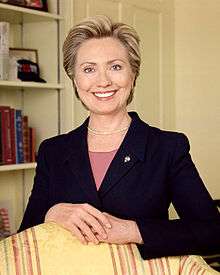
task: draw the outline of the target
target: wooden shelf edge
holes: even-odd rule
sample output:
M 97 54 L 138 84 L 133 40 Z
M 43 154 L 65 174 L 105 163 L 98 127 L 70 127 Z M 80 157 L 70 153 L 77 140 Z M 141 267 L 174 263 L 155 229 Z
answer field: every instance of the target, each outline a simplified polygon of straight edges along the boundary
M 11 5 L 2 3 L 0 3 L 0 9 L 10 10 L 16 12 L 20 12 L 26 14 L 39 16 L 44 17 L 50 19 L 64 20 L 63 19 L 63 17 L 59 15 L 48 12 L 40 11 L 28 8 L 16 6 L 15 5 Z
M 34 162 L 32 163 L 28 163 L 16 164 L 4 165 L 0 165 L 0 172 L 7 171 L 19 170 L 34 169 L 36 168 L 36 163 Z
M 1 80 L 0 83 L 0 87 L 10 87 L 25 88 L 29 88 L 46 89 L 62 89 L 64 88 L 62 84 L 52 83 L 45 83 L 22 81 L 13 81 Z

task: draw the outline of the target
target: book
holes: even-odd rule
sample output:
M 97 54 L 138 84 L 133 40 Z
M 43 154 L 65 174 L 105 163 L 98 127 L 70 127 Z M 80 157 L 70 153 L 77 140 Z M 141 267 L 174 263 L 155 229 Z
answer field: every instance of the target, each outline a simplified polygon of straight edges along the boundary
M 2 159 L 2 163 L 5 164 L 11 164 L 13 163 L 12 156 L 11 137 L 10 124 L 10 107 L 8 106 L 0 106 L 1 120 L 1 143 Z
M 36 150 L 35 152 L 36 144 L 36 133 L 35 128 L 29 127 L 30 137 L 30 160 L 31 162 L 35 162 L 36 160 Z
M 10 236 L 11 232 L 10 227 L 10 223 L 9 219 L 8 210 L 5 208 L 0 208 L 0 240 L 5 238 L 9 236 Z
M 22 116 L 22 111 L 12 108 L 8 106 L 0 106 L 0 165 L 9 164 L 17 164 L 22 163 L 35 162 L 36 156 L 35 147 L 36 149 L 36 133 L 35 128 L 29 127 L 28 116 L 26 115 Z
M 23 151 L 24 159 L 24 163 L 30 162 L 30 143 L 29 138 L 30 140 L 30 135 L 28 127 L 28 118 L 26 115 L 22 117 L 22 125 L 23 133 L 22 131 L 23 137 Z
M 0 54 L 8 54 L 9 52 L 9 26 L 10 26 L 8 22 L 0 22 Z
M 0 80 L 8 80 L 9 74 L 9 23 L 7 22 L 0 22 Z
M 15 133 L 15 110 L 14 108 L 10 108 L 10 124 L 11 140 L 11 147 L 12 163 L 15 164 L 16 162 L 16 150 Z
M 22 111 L 20 110 L 15 110 L 15 135 L 16 153 L 16 163 L 22 163 L 24 162 L 23 145 L 23 141 L 22 118 Z

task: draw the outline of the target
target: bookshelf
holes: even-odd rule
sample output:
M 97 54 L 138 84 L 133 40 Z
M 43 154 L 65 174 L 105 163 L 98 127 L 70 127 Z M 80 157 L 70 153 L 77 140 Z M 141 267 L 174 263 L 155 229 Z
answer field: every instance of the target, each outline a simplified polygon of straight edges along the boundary
M 64 88 L 62 84 L 56 83 L 42 83 L 32 82 L 16 81 L 12 81 L 0 80 L 0 88 L 3 87 L 8 87 L 13 89 L 14 90 L 13 88 L 28 88 L 45 89 L 53 89 L 51 90 L 58 89 L 62 89 Z
M 52 20 L 50 21 L 57 20 L 61 20 L 64 18 L 58 14 L 54 13 L 40 11 L 12 5 L 0 3 L 0 7 L 1 21 L 8 21 L 8 20 L 12 23 L 16 23 L 26 21 L 24 22 L 31 21 L 45 21 Z M 25 16 L 25 19 L 22 19 L 22 16 Z M 54 0 L 54 3 L 58 1 Z
M 0 172 L 8 171 L 19 170 L 31 169 L 35 169 L 36 168 L 36 164 L 35 162 L 33 163 L 29 163 L 17 164 L 5 165 L 1 165 L 0 168 Z
M 46 12 L 0 3 L 0 21 L 5 21 L 10 23 L 10 47 L 36 49 L 38 53 L 38 62 L 40 69 L 40 77 L 46 80 L 46 83 L 16 81 L 0 80 L 0 105 L 5 105 L 17 109 L 21 109 L 24 115 L 28 116 L 30 126 L 36 128 L 36 152 L 42 140 L 60 134 L 61 124 L 61 112 L 60 108 L 61 104 L 61 93 L 64 88 L 61 73 L 60 57 L 61 31 L 64 18 L 59 14 L 60 6 L 59 0 L 48 0 L 48 6 L 49 12 Z M 20 163 L 22 164 L 0 165 L 0 207 L 4 206 L 8 207 L 10 216 L 12 232 L 16 231 L 20 223 L 32 186 L 36 167 L 36 163 Z

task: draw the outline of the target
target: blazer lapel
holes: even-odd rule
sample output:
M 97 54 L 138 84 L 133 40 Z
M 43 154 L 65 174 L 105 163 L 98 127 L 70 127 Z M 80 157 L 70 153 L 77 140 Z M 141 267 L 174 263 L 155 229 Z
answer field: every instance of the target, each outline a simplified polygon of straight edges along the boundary
M 69 146 L 70 150 L 68 155 L 65 161 L 69 168 L 74 174 L 77 179 L 78 183 L 89 200 L 92 205 L 98 208 L 102 207 L 98 194 L 93 176 L 89 159 L 87 141 L 87 128 L 88 118 L 85 123 L 80 127 L 76 130 L 74 132 L 71 137 Z
M 158 143 L 158 138 L 153 138 L 154 142 L 152 142 L 150 127 L 140 119 L 136 113 L 132 112 L 128 114 L 132 117 L 132 121 L 128 131 L 122 143 L 110 165 L 108 170 L 97 193 L 97 191 L 91 167 L 88 153 L 87 134 L 87 127 L 89 118 L 85 121 L 83 125 L 78 128 L 71 133 L 70 142 L 68 145 L 69 151 L 65 159 L 69 168 L 74 174 L 78 181 L 78 183 L 89 200 L 95 207 L 100 208 L 102 207 L 102 199 L 108 191 L 118 183 L 123 176 L 127 174 L 132 167 L 134 167 L 137 162 L 147 160 L 148 161 L 154 153 Z
M 129 113 L 132 118 L 132 122 L 126 135 L 121 145 L 109 167 L 109 168 L 105 176 L 98 192 L 101 198 L 114 186 L 118 183 L 123 176 L 127 174 L 132 167 L 138 162 L 144 160 L 146 155 L 148 134 L 148 125 L 142 122 L 139 118 L 136 113 Z

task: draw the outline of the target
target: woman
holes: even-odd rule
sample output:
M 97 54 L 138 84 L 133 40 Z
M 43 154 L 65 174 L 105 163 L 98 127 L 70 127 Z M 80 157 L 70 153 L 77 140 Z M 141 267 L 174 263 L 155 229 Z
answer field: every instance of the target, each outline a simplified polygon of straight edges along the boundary
M 96 244 L 102 242 L 122 244 L 131 242 L 136 243 L 143 258 L 148 258 L 172 255 L 195 254 L 214 252 L 220 249 L 220 223 L 219 214 L 196 169 L 189 154 L 189 144 L 187 139 L 183 134 L 159 130 L 143 122 L 136 113 L 127 113 L 127 106 L 132 100 L 135 83 L 140 67 L 139 38 L 134 29 L 122 23 L 114 23 L 108 18 L 103 15 L 85 20 L 71 29 L 64 43 L 63 49 L 64 57 L 64 67 L 73 84 L 76 95 L 90 112 L 89 118 L 78 128 L 68 133 L 44 141 L 39 148 L 38 161 L 33 189 L 21 226 L 20 231 L 45 221 L 54 221 L 71 231 L 82 243 L 92 242 Z M 172 201 L 181 219 L 169 221 L 168 216 L 168 208 Z

